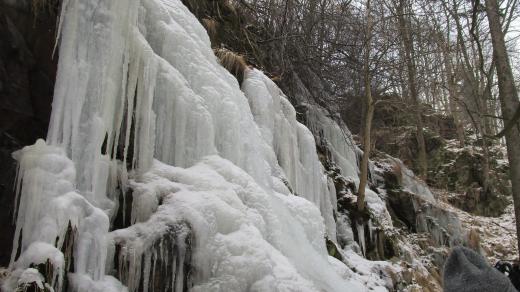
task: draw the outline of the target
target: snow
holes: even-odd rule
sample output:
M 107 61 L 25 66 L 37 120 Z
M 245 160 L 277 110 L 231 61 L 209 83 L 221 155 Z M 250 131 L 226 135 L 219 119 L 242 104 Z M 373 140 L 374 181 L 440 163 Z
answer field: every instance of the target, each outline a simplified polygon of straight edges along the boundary
M 62 253 L 55 247 L 53 245 L 41 242 L 33 242 L 29 247 L 19 259 L 16 263 L 16 266 L 23 267 L 29 266 L 31 263 L 36 265 L 44 263 L 48 260 L 50 263 L 58 273 L 55 273 L 55 276 L 61 277 L 62 271 L 64 267 L 64 258 Z
M 43 285 L 44 280 L 42 275 L 38 272 L 38 270 L 31 268 L 24 270 L 20 276 L 18 282 L 18 286 L 26 284 L 35 283 L 39 289 L 43 289 L 44 287 L 44 283 Z
M 182 291 L 184 275 L 190 271 L 194 291 L 366 291 L 363 281 L 348 276 L 347 266 L 338 271 L 338 263 L 331 263 L 326 251 L 324 236 L 336 241 L 336 228 L 333 217 L 336 202 L 334 186 L 327 178 L 317 155 L 313 133 L 322 132 L 344 174 L 357 180 L 356 149 L 344 141 L 351 141 L 348 133 L 322 112 L 311 115 L 311 131 L 296 121 L 294 109 L 277 86 L 259 71 L 248 70 L 242 92 L 235 78 L 219 65 L 210 47 L 209 37 L 197 20 L 179 0 L 109 1 L 69 0 L 64 2 L 60 26 L 59 65 L 48 137 L 14 154 L 19 163 L 17 186 L 19 206 L 11 267 L 13 271 L 9 283 L 20 280 L 31 264 L 50 260 L 58 276 L 58 283 L 50 283 L 56 291 L 61 291 L 65 256 L 61 250 L 69 224 L 74 231 L 74 273 L 68 273 L 71 291 L 140 291 L 141 282 L 146 292 L 163 259 L 176 263 L 169 278 L 176 291 Z M 119 194 L 132 191 L 132 212 L 129 227 L 110 231 L 110 222 L 117 213 Z M 376 210 L 381 202 L 369 195 L 367 200 Z M 182 270 L 187 259 L 194 266 L 192 271 Z M 21 255 L 16 258 L 19 237 Z M 370 287 L 381 289 L 375 281 Z
M 350 249 L 342 251 L 342 255 L 345 259 L 344 262 L 349 262 L 348 266 L 342 265 L 334 258 L 328 258 L 332 262 L 336 262 L 335 266 L 339 269 L 343 270 L 343 274 L 350 273 L 350 276 L 360 282 L 366 287 L 370 287 L 370 291 L 387 291 L 387 289 L 393 289 L 392 279 L 390 277 L 389 272 L 395 273 L 399 271 L 400 267 L 390 263 L 382 261 L 370 261 L 362 257 Z M 349 271 L 348 267 L 355 270 L 355 273 Z
M 498 260 L 511 260 L 515 259 L 518 253 L 515 219 L 513 201 L 506 208 L 501 216 L 497 217 L 486 217 L 474 215 L 454 207 L 447 203 L 447 195 L 460 195 L 456 194 L 439 193 L 443 200 L 440 202 L 444 208 L 455 213 L 460 220 L 463 227 L 468 233 L 471 231 L 476 232 L 479 238 L 479 243 L 482 254 L 487 258 L 490 265 L 494 265 Z M 465 234 L 465 241 L 468 241 L 467 234 Z
M 379 196 L 379 195 L 367 187 L 365 190 L 365 200 L 368 207 L 372 212 L 371 213 L 377 218 L 379 222 L 384 222 L 388 224 L 390 227 L 392 221 L 389 213 L 387 209 L 386 208 L 386 204 Z
M 253 286 L 258 291 L 317 291 L 321 289 L 332 291 L 361 288 L 354 283 L 342 280 L 328 263 L 324 242 L 324 225 L 318 209 L 311 202 L 293 195 L 268 194 L 245 172 L 230 162 L 217 156 L 208 156 L 199 163 L 188 169 L 169 166 L 156 160 L 151 170 L 144 175 L 141 182 L 131 182 L 141 186 L 142 194 L 155 193 L 156 197 L 164 197 L 163 203 L 147 221 L 132 226 L 126 230 L 117 230 L 112 233 L 116 242 L 125 241 L 131 245 L 126 247 L 138 255 L 147 253 L 151 244 L 171 226 L 186 219 L 195 233 L 196 245 L 193 257 L 197 272 L 194 276 L 199 284 L 194 287 L 194 291 L 243 291 Z M 139 273 L 141 262 L 137 259 L 129 269 Z M 139 284 L 139 274 L 129 277 Z M 130 291 L 136 284 L 129 285 Z M 136 192 L 135 197 L 142 195 Z
M 40 274 L 38 270 L 33 268 L 27 268 L 29 269 L 15 271 L 16 277 L 12 277 L 9 282 L 5 284 L 4 288 L 9 289 L 16 289 L 16 287 L 27 287 L 34 284 L 40 289 L 48 288 L 53 289 L 44 283 L 44 277 Z M 13 279 L 17 279 L 17 281 L 12 281 Z

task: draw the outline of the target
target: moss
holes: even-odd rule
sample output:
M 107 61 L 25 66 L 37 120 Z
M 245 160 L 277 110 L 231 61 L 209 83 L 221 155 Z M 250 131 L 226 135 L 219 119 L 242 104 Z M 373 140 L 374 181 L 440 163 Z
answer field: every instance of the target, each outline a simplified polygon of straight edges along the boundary
M 329 255 L 341 261 L 343 260 L 343 258 L 337 247 L 335 243 L 328 238 L 327 237 L 325 238 L 327 250 Z
M 485 192 L 482 187 L 484 178 L 482 172 L 484 160 L 481 147 L 451 148 L 444 147 L 440 152 L 436 160 L 431 160 L 430 184 L 438 188 L 444 188 L 451 192 L 460 194 L 449 196 L 449 202 L 461 209 L 474 214 L 488 216 L 497 216 L 501 214 L 508 203 L 508 197 L 511 193 L 510 186 L 508 183 L 503 183 L 509 181 L 507 171 L 507 167 L 499 166 L 496 159 L 503 159 L 491 152 L 490 163 L 490 169 L 488 185 L 489 189 Z

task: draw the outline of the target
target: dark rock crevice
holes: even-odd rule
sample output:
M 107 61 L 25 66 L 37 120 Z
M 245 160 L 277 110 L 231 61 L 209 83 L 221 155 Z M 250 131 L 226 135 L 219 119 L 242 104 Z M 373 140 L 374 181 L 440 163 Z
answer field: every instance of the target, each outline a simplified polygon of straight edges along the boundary
M 56 31 L 56 20 L 59 1 L 49 1 L 47 6 L 36 13 L 30 5 L 23 5 L 16 1 L 12 6 L 0 0 L 0 67 L 0 174 L 0 230 L 0 266 L 5 266 L 9 263 L 14 233 L 13 214 L 15 209 L 14 202 L 15 195 L 14 184 L 16 173 L 16 161 L 11 157 L 11 153 L 25 146 L 33 144 L 37 139 L 46 137 L 50 117 L 52 100 L 58 60 L 57 54 L 53 55 Z

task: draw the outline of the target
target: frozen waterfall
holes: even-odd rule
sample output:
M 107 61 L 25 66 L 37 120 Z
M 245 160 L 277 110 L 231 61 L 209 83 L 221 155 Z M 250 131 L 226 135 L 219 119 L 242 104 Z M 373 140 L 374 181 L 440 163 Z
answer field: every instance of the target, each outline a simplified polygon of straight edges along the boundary
M 55 291 L 182 291 L 187 287 L 193 291 L 364 291 L 364 284 L 352 277 L 349 269 L 328 256 L 324 238 L 336 239 L 336 228 L 333 214 L 336 204 L 335 186 L 329 181 L 318 158 L 313 133 L 296 120 L 295 110 L 278 87 L 260 71 L 251 69 L 247 72 L 242 91 L 236 79 L 220 66 L 212 51 L 206 31 L 179 0 L 98 1 L 84 0 L 64 0 L 60 20 L 59 65 L 48 137 L 15 153 L 19 166 L 17 184 L 19 209 L 16 218 L 16 235 L 10 268 L 13 272 L 3 288 L 13 292 L 20 283 L 33 281 Z M 336 125 L 323 133 L 331 143 L 335 159 L 346 174 L 357 177 L 355 152 L 341 138 Z M 131 210 L 119 228 L 114 228 L 117 215 L 127 210 Z M 323 115 L 315 114 L 312 125 L 329 123 Z M 41 275 L 33 268 L 41 264 L 47 265 L 47 275 Z

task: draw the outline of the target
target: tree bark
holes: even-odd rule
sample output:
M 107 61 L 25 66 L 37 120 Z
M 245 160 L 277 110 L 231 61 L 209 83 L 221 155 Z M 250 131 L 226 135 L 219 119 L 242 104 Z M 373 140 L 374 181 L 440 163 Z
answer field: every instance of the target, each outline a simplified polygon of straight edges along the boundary
M 371 92 L 370 56 L 370 46 L 372 30 L 371 5 L 371 0 L 367 0 L 366 7 L 367 21 L 367 25 L 365 41 L 364 64 L 364 76 L 365 98 L 365 114 L 363 132 L 363 154 L 360 169 L 360 181 L 358 191 L 357 207 L 360 212 L 364 211 L 365 203 L 365 190 L 368 179 L 368 166 L 371 144 L 371 127 L 374 109 L 374 104 Z
M 445 51 L 443 53 L 443 58 L 446 74 L 445 72 L 448 86 L 448 94 L 449 92 L 448 102 L 449 110 L 454 120 L 457 135 L 459 142 L 459 146 L 464 148 L 465 142 L 464 129 L 460 118 L 455 99 L 456 97 L 456 87 L 453 75 L 453 70 L 451 62 L 449 58 L 449 45 L 444 46 Z
M 515 111 L 519 105 L 518 95 L 514 81 L 513 75 L 506 47 L 500 19 L 499 9 L 497 0 L 486 0 L 486 11 L 489 24 L 492 42 L 498 81 L 499 92 L 502 114 L 506 124 L 513 119 Z M 510 170 L 510 176 L 512 187 L 517 233 L 517 243 L 520 248 L 520 132 L 519 123 L 518 122 L 505 134 Z

